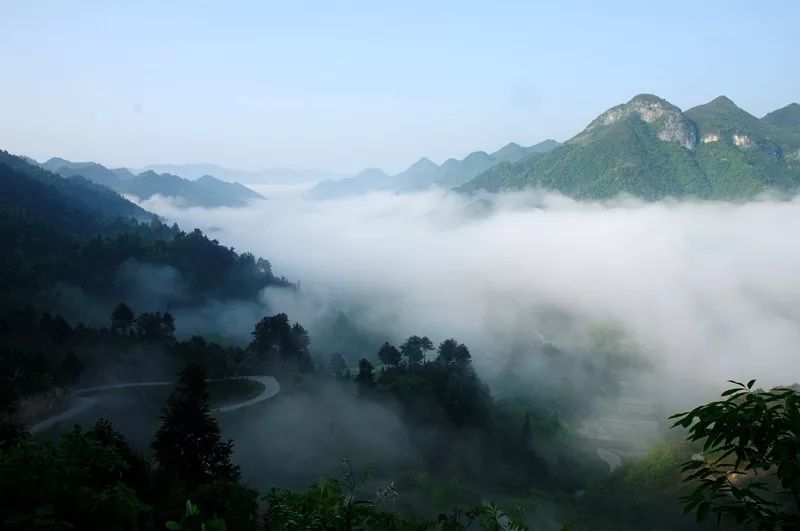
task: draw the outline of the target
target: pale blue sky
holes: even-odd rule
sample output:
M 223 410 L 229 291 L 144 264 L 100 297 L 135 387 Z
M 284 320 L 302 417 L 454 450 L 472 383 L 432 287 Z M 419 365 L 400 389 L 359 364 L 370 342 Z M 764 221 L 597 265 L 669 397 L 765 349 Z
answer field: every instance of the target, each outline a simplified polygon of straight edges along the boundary
M 800 1 L 787 1 L 447 2 L 340 2 L 64 1 L 2 0 L 0 10 L 0 148 L 42 159 L 57 155 L 74 160 L 96 160 L 111 166 L 156 163 L 214 162 L 233 167 L 319 167 L 347 173 L 370 165 L 396 171 L 424 155 L 437 162 L 478 149 L 491 151 L 512 140 L 526 145 L 551 137 L 562 140 L 573 135 L 600 112 L 641 92 L 654 92 L 685 109 L 724 94 L 757 116 L 800 99 Z

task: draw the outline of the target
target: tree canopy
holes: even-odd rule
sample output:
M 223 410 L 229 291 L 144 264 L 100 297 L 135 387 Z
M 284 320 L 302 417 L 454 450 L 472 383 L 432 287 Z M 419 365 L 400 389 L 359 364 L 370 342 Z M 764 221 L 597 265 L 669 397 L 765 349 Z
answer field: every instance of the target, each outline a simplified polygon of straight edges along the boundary
M 688 440 L 703 443 L 703 452 L 681 466 L 686 474 L 685 481 L 694 487 L 693 491 L 683 498 L 686 512 L 694 511 L 699 521 L 714 513 L 718 521 L 729 518 L 738 523 L 754 524 L 760 529 L 800 529 L 800 393 L 790 388 L 778 388 L 768 391 L 753 388 L 757 380 L 750 380 L 747 384 L 731 381 L 734 386 L 722 393 L 723 400 L 712 402 L 673 416 L 676 425 L 688 429 Z
M 156 459 L 160 467 L 192 485 L 199 485 L 217 480 L 234 481 L 240 477 L 240 468 L 230 462 L 234 442 L 222 440 L 218 423 L 210 414 L 205 370 L 200 365 L 189 365 L 181 373 L 176 388 L 170 395 L 161 417 L 162 424 L 155 436 L 152 446 Z

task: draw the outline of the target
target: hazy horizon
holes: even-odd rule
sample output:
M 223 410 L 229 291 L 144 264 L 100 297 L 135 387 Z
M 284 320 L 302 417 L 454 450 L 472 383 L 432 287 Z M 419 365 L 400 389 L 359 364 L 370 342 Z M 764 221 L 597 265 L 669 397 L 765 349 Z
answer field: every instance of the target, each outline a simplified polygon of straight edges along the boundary
M 479 150 L 491 152 L 512 141 L 526 146 L 551 138 L 562 141 L 577 133 L 597 114 L 642 92 L 654 93 L 685 109 L 724 95 L 758 117 L 799 99 L 800 74 L 788 67 L 800 51 L 793 24 L 800 12 L 796 2 L 767 2 L 756 12 L 743 3 L 675 3 L 666 8 L 624 2 L 602 7 L 580 2 L 555 5 L 508 4 L 504 7 L 453 3 L 432 6 L 409 4 L 396 8 L 368 5 L 342 10 L 326 5 L 264 5 L 248 2 L 238 11 L 186 3 L 93 6 L 84 10 L 56 2 L 11 2 L 0 8 L 0 53 L 9 82 L 0 88 L 5 106 L 0 146 L 41 160 L 56 156 L 77 161 L 96 161 L 109 167 L 208 162 L 235 169 L 312 168 L 348 175 L 372 166 L 394 174 L 424 156 L 438 163 Z

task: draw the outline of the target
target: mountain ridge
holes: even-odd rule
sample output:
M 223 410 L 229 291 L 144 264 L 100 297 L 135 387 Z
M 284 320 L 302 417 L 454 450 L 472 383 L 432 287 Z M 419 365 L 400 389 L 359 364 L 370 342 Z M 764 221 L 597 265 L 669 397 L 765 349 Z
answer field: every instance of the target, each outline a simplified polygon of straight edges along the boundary
M 461 192 L 519 190 L 525 188 L 543 188 L 581 199 L 604 199 L 627 193 L 648 200 L 687 196 L 702 198 L 732 200 L 749 198 L 768 190 L 788 192 L 800 187 L 800 171 L 784 153 L 787 149 L 800 149 L 800 122 L 795 135 L 792 122 L 796 109 L 790 105 L 785 112 L 765 123 L 737 106 L 728 97 L 720 96 L 705 104 L 683 111 L 663 98 L 650 94 L 638 94 L 627 102 L 610 108 L 591 120 L 585 128 L 562 145 L 548 153 L 494 166 L 458 188 Z
M 561 144 L 554 140 L 548 139 L 532 146 L 524 147 L 514 143 L 510 143 L 491 154 L 484 151 L 474 151 L 468 154 L 463 159 L 449 158 L 440 165 L 423 156 L 401 172 L 390 176 L 380 169 L 380 174 L 360 172 L 355 176 L 343 179 L 322 181 L 309 192 L 308 197 L 322 199 L 355 195 L 376 191 L 387 191 L 402 192 L 422 189 L 434 186 L 446 188 L 452 188 L 463 184 L 492 166 L 511 160 L 515 161 L 534 154 L 548 151 Z
M 169 173 L 158 173 L 151 169 L 135 174 L 126 168 L 110 169 L 96 162 L 74 162 L 58 157 L 52 157 L 42 164 L 33 162 L 43 168 L 64 177 L 75 177 L 79 176 L 123 194 L 133 195 L 144 201 L 156 195 L 175 198 L 188 206 L 217 207 L 222 206 L 236 207 L 245 206 L 250 200 L 263 199 L 261 195 L 237 182 L 228 182 L 207 174 L 195 180 L 191 180 Z

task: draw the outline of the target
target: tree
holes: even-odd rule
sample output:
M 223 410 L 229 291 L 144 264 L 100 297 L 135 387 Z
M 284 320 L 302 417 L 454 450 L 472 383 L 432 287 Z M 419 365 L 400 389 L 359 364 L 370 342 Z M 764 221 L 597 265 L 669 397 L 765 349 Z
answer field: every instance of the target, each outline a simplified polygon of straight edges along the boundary
M 756 525 L 760 529 L 800 529 L 800 393 L 790 388 L 777 388 L 770 391 L 754 390 L 755 379 L 746 384 L 730 381 L 736 386 L 720 394 L 725 399 L 700 406 L 690 411 L 673 415 L 674 427 L 688 428 L 688 441 L 703 442 L 703 454 L 683 464 L 682 471 L 688 474 L 683 481 L 696 487 L 690 494 L 682 498 L 685 512 L 695 511 L 698 520 L 704 520 L 711 512 L 720 520 L 725 517 L 732 517 L 736 522 Z
M 131 308 L 124 303 L 120 302 L 113 311 L 111 315 L 111 332 L 118 333 L 127 334 L 132 328 L 136 320 L 135 316 Z
M 388 342 L 385 342 L 380 348 L 378 352 L 378 356 L 382 364 L 391 367 L 399 367 L 402 359 L 400 351 Z
M 59 316 L 52 317 L 47 313 L 43 313 L 39 325 L 39 330 L 44 336 L 57 343 L 63 343 L 72 335 L 72 329 L 63 317 Z
M 102 438 L 97 430 L 84 432 L 76 425 L 73 430 L 62 435 L 56 443 L 34 439 L 23 442 L 10 451 L 0 453 L 0 525 L 5 529 L 146 529 L 152 517 L 152 508 L 142 501 L 141 494 L 123 481 L 129 465 L 114 443 Z
M 163 314 L 159 312 L 145 313 L 140 314 L 136 321 L 137 332 L 140 337 L 146 341 L 159 342 L 172 342 L 174 338 L 175 325 L 173 316 L 168 312 Z
M 222 441 L 218 424 L 210 414 L 208 403 L 208 394 L 204 369 L 198 365 L 189 365 L 181 372 L 177 386 L 170 396 L 160 418 L 162 423 L 151 445 L 160 467 L 193 485 L 205 484 L 215 480 L 236 481 L 240 475 L 240 468 L 230 462 L 233 446 L 233 441 Z
M 329 366 L 329 371 L 336 379 L 341 380 L 347 380 L 349 376 L 349 372 L 345 361 L 342 355 L 337 352 L 332 355 L 330 359 Z
M 453 366 L 464 367 L 468 365 L 471 360 L 471 356 L 468 348 L 466 345 L 458 343 L 455 339 L 450 338 L 442 342 L 438 348 L 438 361 L 446 366 Z
M 165 312 L 162 316 L 161 329 L 163 336 L 166 340 L 174 340 L 175 324 L 174 318 L 169 312 Z
M 364 389 L 373 387 L 375 383 L 374 367 L 372 363 L 363 357 L 358 363 L 359 370 L 355 380 L 358 384 L 360 388 Z
M 259 496 L 258 492 L 242 485 L 232 482 L 215 481 L 198 489 L 193 495 L 192 501 L 196 501 L 200 508 L 200 514 L 213 515 L 225 522 L 225 531 L 251 531 L 258 528 Z M 209 531 L 208 525 L 205 531 Z
M 402 355 L 406 357 L 408 361 L 409 368 L 420 366 L 424 360 L 425 352 L 428 351 L 433 350 L 433 345 L 431 341 L 428 337 L 410 336 L 400 348 Z
M 313 372 L 313 364 L 309 350 L 310 339 L 305 329 L 298 323 L 290 325 L 288 317 L 284 312 L 273 316 L 265 317 L 256 324 L 252 334 L 253 338 L 249 347 L 259 360 L 270 368 L 281 367 L 291 367 L 301 372 Z
M 12 446 L 21 441 L 26 437 L 26 433 L 23 427 L 16 419 L 18 394 L 15 383 L 9 375 L 3 374 L 0 380 L 0 450 Z M 0 361 L 2 361 L 2 356 L 0 356 Z

